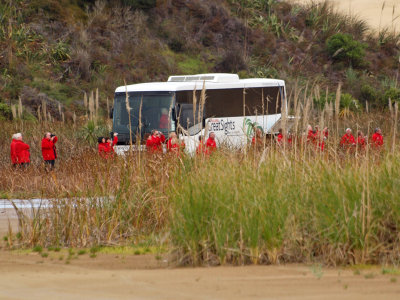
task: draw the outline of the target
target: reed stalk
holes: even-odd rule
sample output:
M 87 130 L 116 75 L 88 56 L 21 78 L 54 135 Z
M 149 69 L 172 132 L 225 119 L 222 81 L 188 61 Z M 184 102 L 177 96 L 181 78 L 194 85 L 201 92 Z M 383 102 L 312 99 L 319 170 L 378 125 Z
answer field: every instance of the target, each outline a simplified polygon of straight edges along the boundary
M 129 98 L 126 81 L 124 79 L 125 91 L 126 96 L 125 101 L 126 107 L 128 114 L 129 133 L 130 152 L 132 153 L 133 149 L 132 136 L 131 117 L 131 108 L 129 102 Z

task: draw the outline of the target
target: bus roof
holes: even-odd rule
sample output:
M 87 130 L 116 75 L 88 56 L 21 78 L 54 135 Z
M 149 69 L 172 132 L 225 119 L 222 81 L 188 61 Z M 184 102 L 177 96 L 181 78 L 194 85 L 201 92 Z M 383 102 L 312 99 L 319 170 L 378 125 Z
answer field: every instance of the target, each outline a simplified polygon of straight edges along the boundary
M 256 78 L 250 79 L 239 79 L 238 74 L 213 73 L 208 74 L 187 75 L 179 76 L 170 76 L 167 82 L 155 82 L 134 84 L 125 86 L 121 86 L 116 89 L 115 93 L 128 92 L 161 91 L 183 91 L 203 90 L 203 83 L 205 83 L 205 90 L 214 89 L 223 89 L 246 88 L 275 87 L 284 86 L 285 84 L 283 80 L 275 79 Z

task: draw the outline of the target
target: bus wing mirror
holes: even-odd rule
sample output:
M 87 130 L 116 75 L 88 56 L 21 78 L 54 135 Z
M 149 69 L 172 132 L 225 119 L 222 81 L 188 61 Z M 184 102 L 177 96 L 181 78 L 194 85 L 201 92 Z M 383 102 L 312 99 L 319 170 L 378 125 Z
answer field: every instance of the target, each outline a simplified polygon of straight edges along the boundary
M 193 120 L 193 104 L 189 104 L 185 103 L 183 104 L 178 104 L 177 109 L 177 118 L 182 127 L 187 128 L 195 125 L 196 121 L 197 121 L 197 115 L 200 108 L 199 104 L 196 107 L 196 114 L 195 118 L 196 120 Z M 203 123 L 203 126 L 205 126 L 205 109 L 203 109 L 201 118 L 199 121 Z
M 188 127 L 192 126 L 191 122 L 193 118 L 193 106 L 190 104 L 179 104 L 178 109 L 178 113 L 179 121 L 180 125 L 184 128 L 188 128 Z
M 109 118 L 112 119 L 113 117 L 113 113 L 114 109 L 113 106 L 110 110 L 109 114 Z
M 172 108 L 171 111 L 171 116 L 172 120 L 175 120 L 173 121 L 177 120 L 176 112 L 175 108 Z

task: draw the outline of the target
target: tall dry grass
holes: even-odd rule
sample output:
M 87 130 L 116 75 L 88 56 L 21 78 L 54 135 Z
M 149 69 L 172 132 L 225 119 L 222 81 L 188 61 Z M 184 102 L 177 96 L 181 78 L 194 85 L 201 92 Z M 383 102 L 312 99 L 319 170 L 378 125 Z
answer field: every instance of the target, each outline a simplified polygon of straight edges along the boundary
M 0 146 L 0 190 L 3 197 L 37 197 L 51 199 L 52 206 L 33 210 L 28 214 L 18 211 L 20 221 L 18 232 L 9 232 L 8 243 L 12 247 L 51 246 L 69 246 L 115 245 L 131 243 L 153 234 L 165 236 L 179 263 L 199 264 L 304 262 L 319 261 L 333 265 L 338 264 L 399 262 L 399 192 L 398 184 L 400 157 L 399 147 L 396 142 L 398 112 L 396 107 L 389 113 L 355 113 L 346 119 L 338 116 L 339 104 L 328 103 L 322 111 L 313 110 L 311 101 L 307 95 L 295 92 L 288 109 L 298 115 L 292 130 L 296 137 L 292 146 L 280 146 L 270 137 L 260 150 L 237 151 L 224 146 L 210 158 L 161 155 L 144 155 L 134 152 L 127 156 L 105 161 L 98 156 L 96 150 L 76 134 L 77 124 L 15 122 L 2 124 L 4 129 L 0 134 L 3 141 Z M 376 126 L 382 127 L 386 143 L 381 152 L 369 147 L 364 151 L 356 150 L 349 153 L 341 150 L 339 140 L 346 127 L 361 129 L 370 136 Z M 31 145 L 32 163 L 27 169 L 12 169 L 8 158 L 11 133 L 23 131 L 25 141 Z M 40 163 L 40 141 L 45 131 L 56 132 L 60 139 L 58 144 L 59 156 L 55 170 L 47 173 Z M 307 143 L 303 133 L 307 123 L 331 128 L 324 152 L 319 151 L 314 144 Z M 340 87 L 335 97 L 340 100 Z

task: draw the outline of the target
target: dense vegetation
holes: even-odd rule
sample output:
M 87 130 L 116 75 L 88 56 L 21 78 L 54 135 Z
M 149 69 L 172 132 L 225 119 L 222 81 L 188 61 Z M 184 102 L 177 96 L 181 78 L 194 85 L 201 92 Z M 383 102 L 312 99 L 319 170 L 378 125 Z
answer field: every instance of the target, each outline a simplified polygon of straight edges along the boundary
M 12 117 L 9 105 L 18 103 L 19 96 L 25 108 L 24 119 L 37 114 L 38 107 L 45 101 L 48 110 L 54 118 L 59 118 L 57 104 L 61 103 L 67 119 L 71 119 L 73 110 L 78 116 L 83 113 L 83 94 L 99 87 L 101 108 L 106 111 L 106 97 L 112 99 L 114 87 L 123 84 L 124 79 L 129 83 L 148 81 L 166 80 L 168 75 L 207 72 L 237 72 L 242 77 L 276 77 L 285 79 L 291 87 L 297 82 L 302 87 L 308 83 L 319 84 L 325 96 L 325 89 L 334 90 L 339 82 L 343 83 L 342 89 L 363 105 L 367 100 L 372 107 L 383 108 L 391 100 L 400 100 L 400 91 L 398 87 L 399 52 L 399 35 L 389 29 L 381 29 L 378 33 L 369 31 L 365 22 L 356 18 L 337 14 L 328 3 L 301 6 L 283 1 L 269 0 L 198 0 L 180 1 L 130 0 L 109 1 L 69 0 L 8 0 L 0 2 L 0 115 L 4 120 Z
M 17 210 L 19 221 L 18 233 L 9 230 L 4 243 L 9 247 L 85 247 L 103 245 L 123 245 L 148 241 L 175 251 L 177 262 L 194 264 L 304 262 L 319 261 L 329 264 L 376 263 L 399 263 L 400 194 L 399 187 L 398 105 L 391 102 L 400 100 L 398 82 L 399 36 L 388 30 L 370 35 L 364 22 L 335 13 L 327 3 L 302 6 L 271 0 L 188 0 L 166 1 L 144 0 L 98 1 L 70 0 L 9 0 L 0 3 L 0 98 L 0 117 L 11 121 L 0 120 L 0 169 L 0 198 L 21 198 L 40 197 L 52 199 L 52 206 L 26 211 Z M 301 137 L 308 123 L 330 128 L 330 133 L 324 153 L 300 139 L 292 149 L 282 148 L 270 141 L 262 151 L 221 149 L 209 159 L 171 156 L 157 157 L 138 152 L 128 157 L 105 161 L 96 155 L 95 136 L 109 132 L 109 121 L 98 115 L 108 110 L 107 97 L 111 99 L 115 87 L 126 82 L 165 80 L 170 73 L 237 72 L 242 76 L 279 77 L 288 81 L 289 111 L 297 116 L 293 133 Z M 378 126 L 384 131 L 385 143 L 383 149 L 346 153 L 338 148 L 338 141 L 344 129 L 349 126 L 369 134 Z M 8 141 L 14 132 L 22 132 L 31 149 L 32 163 L 27 169 L 12 169 L 10 165 Z M 56 132 L 59 137 L 57 168 L 47 173 L 41 165 L 40 142 L 44 131 Z
M 8 143 L 0 143 L 0 194 L 2 198 L 39 198 L 50 199 L 50 205 L 24 210 L 16 209 L 19 219 L 18 231 L 10 229 L 5 239 L 8 248 L 21 247 L 89 247 L 103 245 L 127 245 L 148 244 L 170 250 L 178 264 L 197 264 L 305 262 L 322 262 L 328 265 L 362 263 L 399 264 L 400 197 L 399 182 L 400 163 L 398 139 L 398 105 L 388 107 L 390 112 L 379 114 L 374 113 L 350 114 L 339 105 L 340 98 L 348 98 L 338 91 L 334 112 L 327 106 L 321 111 L 311 109 L 312 98 L 305 98 L 305 106 L 300 100 L 304 95 L 289 99 L 290 107 L 302 118 L 296 119 L 293 131 L 297 137 L 292 147 L 280 146 L 272 139 L 265 142 L 264 147 L 256 151 L 251 147 L 238 151 L 223 145 L 212 157 L 193 157 L 135 152 L 131 155 L 108 160 L 101 158 L 92 144 L 90 136 L 97 127 L 86 123 L 36 122 L 20 120 L 1 123 L 0 139 L 7 141 L 13 132 L 22 131 L 26 142 L 31 145 L 32 164 L 27 168 L 11 168 Z M 372 147 L 347 152 L 339 147 L 339 140 L 346 127 L 363 130 L 369 137 L 378 124 L 384 133 L 384 146 L 379 149 Z M 58 146 L 59 159 L 55 170 L 47 173 L 42 164 L 39 144 L 44 130 L 56 132 L 60 139 Z M 302 137 L 303 129 L 310 123 L 331 128 L 323 153 Z

